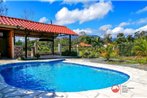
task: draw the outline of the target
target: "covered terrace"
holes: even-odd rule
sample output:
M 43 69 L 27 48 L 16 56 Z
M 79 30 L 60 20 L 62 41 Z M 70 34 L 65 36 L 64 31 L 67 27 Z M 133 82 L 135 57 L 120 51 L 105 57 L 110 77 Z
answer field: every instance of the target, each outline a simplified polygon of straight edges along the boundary
M 69 35 L 69 52 L 71 52 L 71 36 L 74 35 L 78 35 L 75 32 L 64 26 L 56 25 L 52 24 L 48 24 L 26 20 L 18 18 L 9 17 L 5 16 L 0 16 L 0 53 L 1 57 L 14 58 L 15 56 L 14 50 L 15 44 L 15 40 L 16 36 L 25 37 L 25 58 L 27 58 L 27 46 L 28 48 L 27 39 L 28 37 L 39 38 L 41 39 L 39 40 L 46 40 L 51 42 L 52 44 L 52 54 L 54 54 L 54 40 L 57 36 L 62 35 Z

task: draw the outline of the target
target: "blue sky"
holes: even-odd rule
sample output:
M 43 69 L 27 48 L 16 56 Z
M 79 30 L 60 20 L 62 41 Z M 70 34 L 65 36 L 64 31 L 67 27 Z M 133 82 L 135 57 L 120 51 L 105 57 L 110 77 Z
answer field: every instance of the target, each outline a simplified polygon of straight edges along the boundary
M 24 1 L 16 1 L 6 0 L 5 4 L 6 4 L 9 10 L 8 11 L 8 16 L 16 17 L 21 18 L 24 14 L 24 10 L 27 10 L 29 15 L 29 12 L 33 12 L 34 14 L 29 16 L 33 16 L 32 20 L 37 21 L 48 23 L 50 23 L 50 20 L 52 20 L 54 24 L 63 25 L 67 26 L 68 27 L 78 33 L 84 30 L 87 34 L 92 35 L 97 35 L 102 36 L 105 34 L 112 34 L 112 36 L 116 36 L 119 33 L 125 33 L 123 34 L 128 35 L 132 34 L 137 31 L 143 31 L 147 30 L 147 1 L 132 1 L 134 0 L 126 1 L 127 0 L 121 1 L 117 0 L 113 1 L 108 0 L 110 1 L 103 0 L 99 1 L 77 0 L 68 0 L 58 1 L 52 0 Z

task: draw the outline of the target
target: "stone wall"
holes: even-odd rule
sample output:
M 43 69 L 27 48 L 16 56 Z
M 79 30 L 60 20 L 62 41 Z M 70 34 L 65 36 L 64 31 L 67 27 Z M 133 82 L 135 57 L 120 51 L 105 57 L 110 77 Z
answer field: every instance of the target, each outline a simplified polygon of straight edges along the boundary
M 14 49 L 14 57 L 17 58 L 23 56 L 23 47 L 21 46 L 15 46 Z

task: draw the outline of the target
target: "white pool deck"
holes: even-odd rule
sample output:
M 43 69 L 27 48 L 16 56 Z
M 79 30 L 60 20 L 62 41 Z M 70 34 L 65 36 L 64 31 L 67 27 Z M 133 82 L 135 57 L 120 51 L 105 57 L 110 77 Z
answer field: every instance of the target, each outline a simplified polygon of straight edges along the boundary
M 6 84 L 1 75 L 0 78 L 0 98 L 147 98 L 147 71 L 142 70 L 134 68 L 128 67 L 119 66 L 113 65 L 104 64 L 88 62 L 86 60 L 78 59 L 67 59 L 63 62 L 68 62 L 73 63 L 82 64 L 90 66 L 106 68 L 115 70 L 123 72 L 129 75 L 130 77 L 130 79 L 126 82 L 120 85 L 119 84 L 120 88 L 119 92 L 116 93 L 112 92 L 111 87 L 102 89 L 85 91 L 79 92 L 67 92 L 65 93 L 61 92 L 57 92 L 54 94 L 50 92 L 34 91 L 30 90 L 26 90 L 14 87 L 11 86 Z M 25 61 L 11 60 L 0 60 L 0 64 L 3 64 L 15 62 L 23 62 Z M 48 59 L 50 60 L 37 60 L 37 62 L 44 61 L 44 62 L 54 60 Z M 28 62 L 30 62 L 29 60 Z

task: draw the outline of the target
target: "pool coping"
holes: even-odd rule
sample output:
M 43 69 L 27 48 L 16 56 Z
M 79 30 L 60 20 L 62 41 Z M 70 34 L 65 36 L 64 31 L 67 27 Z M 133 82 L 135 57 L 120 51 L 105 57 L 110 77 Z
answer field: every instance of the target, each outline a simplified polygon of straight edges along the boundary
M 143 77 L 147 76 L 147 71 L 142 70 L 128 67 L 119 66 L 97 63 L 88 62 L 80 59 L 66 59 L 66 60 L 62 62 L 65 62 L 79 64 L 86 66 L 97 67 L 105 68 L 114 70 L 122 72 L 127 74 L 130 76 L 129 80 L 124 83 L 120 85 L 121 89 L 119 92 L 120 93 L 116 93 L 112 92 L 111 87 L 106 88 L 102 89 L 94 90 L 85 91 L 77 92 L 58 92 L 54 93 L 54 91 L 48 92 L 42 91 L 26 90 L 19 88 L 18 88 L 11 86 L 4 82 L 3 78 L 0 74 L 0 87 L 5 90 L 0 91 L 0 96 L 6 96 L 1 92 L 11 92 L 15 93 L 17 97 L 21 97 L 18 94 L 20 93 L 24 95 L 24 97 L 36 96 L 45 98 L 46 97 L 52 96 L 56 96 L 64 98 L 88 98 L 86 97 L 93 98 L 146 98 L 147 96 L 146 92 L 147 90 L 147 79 L 143 78 Z M 50 59 L 48 60 L 36 60 L 22 61 L 18 61 L 12 63 L 27 62 L 47 62 L 54 61 L 65 60 L 63 59 Z M 127 93 L 122 92 L 122 91 L 124 88 L 128 90 Z M 11 62 L 7 63 L 3 63 L 0 65 L 7 64 L 11 64 Z M 12 95 L 9 93 L 7 93 L 7 96 Z M 138 89 L 141 89 L 141 91 L 138 91 Z M 17 90 L 14 92 L 13 91 L 13 90 Z M 4 87 L 8 86 L 7 87 L 7 88 Z

